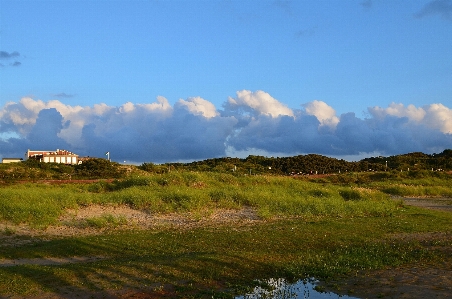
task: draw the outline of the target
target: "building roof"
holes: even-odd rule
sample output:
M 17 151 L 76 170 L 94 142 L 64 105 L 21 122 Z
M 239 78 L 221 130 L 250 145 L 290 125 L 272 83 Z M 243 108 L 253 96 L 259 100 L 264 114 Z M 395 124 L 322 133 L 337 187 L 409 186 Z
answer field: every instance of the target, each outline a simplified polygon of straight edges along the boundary
M 56 155 L 69 156 L 67 155 L 74 156 L 78 156 L 78 155 L 66 150 L 62 150 L 58 149 L 54 151 L 32 150 L 29 149 L 27 153 L 28 157 L 34 156 L 37 155 Z

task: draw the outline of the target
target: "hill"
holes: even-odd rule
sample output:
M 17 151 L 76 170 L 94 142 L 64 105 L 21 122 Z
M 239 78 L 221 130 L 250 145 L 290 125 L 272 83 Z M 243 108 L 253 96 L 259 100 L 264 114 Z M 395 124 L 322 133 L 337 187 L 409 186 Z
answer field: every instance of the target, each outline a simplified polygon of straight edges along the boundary
M 311 175 L 334 174 L 351 172 L 388 171 L 419 171 L 423 170 L 434 171 L 452 171 L 452 150 L 448 149 L 438 154 L 426 154 L 418 152 L 386 157 L 382 156 L 367 158 L 354 162 L 347 161 L 315 154 L 301 155 L 290 157 L 268 157 L 251 155 L 246 158 L 234 158 L 228 157 L 208 159 L 189 163 L 174 163 L 156 164 L 149 162 L 144 163 L 138 166 L 123 165 L 100 158 L 94 158 L 86 161 L 80 165 L 68 165 L 53 163 L 43 163 L 33 160 L 17 163 L 0 164 L 0 182 L 46 180 L 75 180 L 98 179 L 117 179 L 126 177 L 128 173 L 142 171 L 157 173 L 165 173 L 173 171 L 226 172 L 245 175 L 245 174 L 288 175 Z
M 143 163 L 139 168 L 143 170 L 154 172 L 165 171 L 171 171 L 171 169 L 183 169 L 195 171 L 237 172 L 247 174 L 273 174 L 277 175 L 312 174 L 328 174 L 350 172 L 379 171 L 388 171 L 393 170 L 398 171 L 421 170 L 448 171 L 452 171 L 452 150 L 447 149 L 438 154 L 431 155 L 417 152 L 387 157 L 382 156 L 367 158 L 354 162 L 347 161 L 315 154 L 301 155 L 290 157 L 268 157 L 251 155 L 246 158 L 233 158 L 229 157 L 208 159 L 189 163 L 168 163 L 161 165 L 156 165 L 152 163 Z

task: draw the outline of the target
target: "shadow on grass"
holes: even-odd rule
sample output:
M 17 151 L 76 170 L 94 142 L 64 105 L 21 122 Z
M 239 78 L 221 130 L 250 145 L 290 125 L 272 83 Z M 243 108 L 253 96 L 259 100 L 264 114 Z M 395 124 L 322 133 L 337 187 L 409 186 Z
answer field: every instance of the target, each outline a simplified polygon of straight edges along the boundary
M 247 259 L 239 255 L 228 255 L 211 252 L 195 251 L 186 250 L 180 247 L 176 249 L 178 253 L 169 254 L 156 251 L 145 252 L 141 249 L 135 254 L 122 246 L 118 247 L 114 243 L 94 244 L 89 241 L 77 240 L 78 249 L 72 248 L 69 252 L 87 253 L 102 252 L 110 257 L 93 262 L 55 265 L 23 265 L 0 268 L 0 285 L 7 286 L 5 290 L 0 288 L 0 294 L 9 295 L 19 295 L 24 298 L 45 295 L 48 299 L 51 293 L 57 298 L 73 298 L 77 296 L 83 298 L 112 298 L 121 297 L 128 293 L 140 293 L 154 296 L 163 295 L 176 298 L 191 295 L 198 298 L 213 298 L 232 297 L 234 293 L 250 290 L 242 287 L 245 283 L 253 280 L 255 273 L 266 273 L 270 276 L 279 272 L 272 264 Z M 46 250 L 37 250 L 38 255 L 46 255 Z M 53 241 L 52 246 L 45 248 L 51 248 L 58 245 L 58 241 Z
M 87 237 L 58 239 L 25 244 L 14 247 L 0 246 L 0 257 L 12 259 L 28 258 L 102 256 L 106 259 L 91 262 L 49 266 L 28 265 L 0 268 L 0 296 L 12 294 L 22 297 L 45 293 L 56 293 L 55 298 L 74 298 L 78 293 L 80 298 L 106 298 L 127 297 L 131 293 L 144 293 L 143 297 L 156 297 L 165 295 L 170 298 L 186 297 L 205 298 L 231 298 L 234 293 L 245 293 L 254 287 L 252 283 L 254 279 L 279 278 L 304 278 L 313 276 L 319 279 L 355 270 L 374 269 L 433 259 L 442 259 L 436 253 L 438 246 L 448 248 L 450 241 L 438 243 L 438 238 L 433 236 L 431 242 L 434 246 L 425 246 L 421 239 L 400 239 L 395 236 L 418 236 L 417 232 L 451 231 L 451 213 L 419 209 L 413 207 L 397 217 L 323 220 L 307 222 L 296 219 L 270 222 L 254 226 L 205 228 L 189 230 L 179 230 L 120 232 Z

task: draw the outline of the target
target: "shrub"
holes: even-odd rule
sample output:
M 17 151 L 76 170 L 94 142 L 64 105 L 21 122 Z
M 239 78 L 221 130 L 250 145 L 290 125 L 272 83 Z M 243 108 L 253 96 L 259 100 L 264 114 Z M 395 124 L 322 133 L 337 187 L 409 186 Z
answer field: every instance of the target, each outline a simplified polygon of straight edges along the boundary
M 218 180 L 220 182 L 229 184 L 234 185 L 236 185 L 238 181 L 237 182 L 237 178 L 234 175 L 226 173 L 221 173 L 214 176 L 214 178 Z
M 116 180 L 112 182 L 112 183 L 108 185 L 108 188 L 112 191 L 114 191 L 137 186 L 148 186 L 150 185 L 152 181 L 150 177 L 133 177 L 125 180 L 120 180 L 122 181 Z
M 79 177 L 98 178 L 121 178 L 124 174 L 124 170 L 120 168 L 118 163 L 114 163 L 109 161 L 105 159 L 96 158 L 92 158 L 83 162 L 82 164 L 75 166 L 75 175 Z
M 154 172 L 156 168 L 154 163 L 148 162 L 150 163 L 146 163 L 146 162 L 137 167 L 144 171 L 150 172 Z
M 219 201 L 228 199 L 229 196 L 228 196 L 224 190 L 213 190 L 209 192 L 209 196 L 212 201 L 216 203 L 220 202 Z
M 165 177 L 161 177 L 157 179 L 156 180 L 157 184 L 161 186 L 168 186 L 169 184 L 169 182 L 167 178 Z
M 360 192 L 355 190 L 349 189 L 342 189 L 344 190 L 340 190 L 339 193 L 342 198 L 347 201 L 352 200 L 352 201 L 361 200 L 362 198 Z
M 89 185 L 88 184 L 87 190 L 90 192 L 95 193 L 99 193 L 104 192 L 108 190 L 107 183 L 103 182 L 95 182 L 97 183 L 93 183 Z
M 177 190 L 170 190 L 160 195 L 162 202 L 168 205 L 170 209 L 167 210 L 183 211 L 196 210 L 199 206 L 198 204 L 200 199 L 201 198 L 195 195 L 190 192 Z

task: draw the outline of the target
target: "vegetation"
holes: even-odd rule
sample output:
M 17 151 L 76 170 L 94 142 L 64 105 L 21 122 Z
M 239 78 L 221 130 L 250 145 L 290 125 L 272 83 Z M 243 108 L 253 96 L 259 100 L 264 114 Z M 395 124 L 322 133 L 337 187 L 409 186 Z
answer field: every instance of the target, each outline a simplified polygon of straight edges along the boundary
M 452 197 L 452 191 L 450 183 L 452 176 L 450 172 L 440 172 L 422 170 L 418 171 L 401 172 L 397 171 L 379 172 L 355 173 L 351 173 L 310 179 L 310 181 L 326 184 L 334 184 L 348 186 L 357 186 L 367 188 L 374 190 L 378 190 L 384 193 L 395 196 L 430 197 Z
M 151 293 L 183 298 L 231 298 L 234 294 L 243 293 L 255 285 L 257 279 L 277 277 L 300 279 L 311 277 L 325 279 L 366 269 L 378 269 L 409 264 L 441 263 L 450 258 L 445 249 L 452 247 L 452 240 L 436 237 L 439 232 L 450 235 L 452 231 L 452 213 L 405 206 L 396 196 L 452 196 L 451 172 L 428 170 L 429 160 L 411 160 L 405 157 L 399 158 L 404 169 L 414 161 L 418 168 L 411 166 L 409 171 L 396 169 L 394 161 L 382 164 L 378 159 L 356 162 L 366 170 L 369 165 L 381 165 L 381 171 L 356 172 L 352 167 L 338 173 L 337 164 L 348 168 L 348 162 L 312 155 L 289 159 L 251 156 L 244 160 L 225 158 L 192 163 L 159 165 L 145 163 L 138 167 L 125 167 L 100 158 L 78 166 L 26 162 L 0 166 L 0 223 L 4 227 L 0 232 L 0 239 L 16 240 L 14 246 L 0 245 L 0 259 L 86 257 L 100 257 L 92 262 L 44 266 L 27 264 L 11 267 L 0 267 L 0 295 L 31 296 L 42 292 L 69 293 L 124 289 L 139 289 Z M 88 218 L 76 225 L 104 232 L 94 235 L 67 237 L 46 236 L 44 229 L 53 224 L 69 209 L 78 209 L 92 204 L 120 206 L 126 205 L 134 209 L 160 214 L 177 213 L 192 215 L 195 222 L 197 215 L 208 215 L 220 209 L 240 210 L 245 207 L 255 210 L 262 221 L 254 224 L 202 226 L 180 229 L 168 227 L 146 230 L 126 227 L 127 219 L 106 213 Z M 332 169 L 330 175 L 286 176 L 292 172 L 316 168 L 307 162 L 318 158 L 325 166 L 325 173 Z M 26 225 L 41 232 L 42 238 L 21 236 L 16 229 Z M 427 240 L 400 237 L 401 235 L 435 233 Z M 444 158 L 450 151 L 437 155 L 445 170 L 449 160 Z M 47 180 L 65 180 L 58 184 L 48 184 Z M 79 182 L 75 179 L 97 179 L 89 182 Z
M 235 176 L 231 174 L 215 173 L 173 172 L 162 174 L 152 174 L 120 180 L 94 182 L 90 184 L 63 184 L 57 185 L 35 184 L 31 183 L 6 186 L 0 189 L 0 220 L 9 221 L 16 224 L 23 223 L 44 227 L 55 223 L 60 215 L 67 209 L 92 204 L 128 205 L 132 208 L 160 213 L 177 212 L 208 212 L 219 208 L 238 209 L 247 206 L 255 208 L 261 217 L 268 218 L 279 216 L 301 217 L 305 219 L 324 217 L 352 217 L 387 216 L 393 214 L 399 207 L 400 203 L 389 199 L 388 195 L 378 190 L 354 187 L 350 188 L 332 184 L 326 185 L 304 180 L 273 176 Z
M 190 163 L 169 163 L 162 165 L 155 165 L 151 163 L 145 163 L 140 166 L 141 170 L 160 173 L 164 171 L 172 169 L 198 171 L 230 172 L 234 171 L 243 174 L 269 174 L 278 175 L 301 174 L 334 174 L 351 172 L 382 171 L 410 171 L 428 170 L 439 171 L 452 171 L 452 150 L 444 150 L 442 153 L 430 155 L 416 152 L 407 154 L 387 157 L 382 156 L 378 157 L 367 158 L 356 162 L 349 162 L 341 159 L 337 159 L 314 154 L 294 156 L 295 157 L 267 157 L 251 155 L 244 159 L 227 157 L 223 158 L 208 159 L 203 161 L 197 161 Z
M 48 241 L 31 240 L 15 247 L 0 246 L 0 258 L 70 257 L 75 256 L 102 257 L 98 260 L 90 263 L 68 264 L 53 266 L 25 265 L 10 267 L 0 267 L 0 294 L 32 295 L 43 291 L 58 293 L 96 292 L 101 290 L 136 289 L 156 294 L 171 292 L 174 298 L 230 298 L 235 294 L 248 292 L 258 278 L 284 277 L 290 280 L 309 277 L 324 279 L 365 269 L 378 269 L 414 263 L 418 266 L 427 263 L 439 263 L 448 258 L 441 249 L 452 245 L 451 240 L 430 240 L 426 243 L 413 239 L 402 239 L 394 237 L 398 235 L 452 230 L 451 213 L 430 211 L 417 208 L 405 208 L 392 217 L 350 218 L 343 219 L 329 218 L 306 221 L 298 219 L 283 219 L 266 222 L 258 225 L 234 227 L 223 226 L 182 230 L 113 231 L 102 235 L 58 238 Z M 434 244 L 434 249 L 429 248 L 428 243 Z
M 290 157 L 267 157 L 251 155 L 244 159 L 227 157 L 210 159 L 188 163 L 167 163 L 158 165 L 151 162 L 146 162 L 136 167 L 130 166 L 134 172 L 141 170 L 151 173 L 160 174 L 176 171 L 184 171 L 232 173 L 239 175 L 286 175 L 339 174 L 361 172 L 379 172 L 383 171 L 404 172 L 413 171 L 417 172 L 425 170 L 441 172 L 452 171 L 452 150 L 445 150 L 441 153 L 430 155 L 416 152 L 408 154 L 386 157 L 374 157 L 355 162 L 350 162 L 320 155 L 313 154 Z M 20 180 L 34 181 L 41 180 L 54 180 L 123 178 L 129 174 L 130 169 L 117 163 L 98 158 L 91 158 L 78 165 L 67 165 L 55 163 L 44 163 L 31 159 L 20 163 L 0 164 L 0 182 L 8 183 Z
M 0 164 L 0 182 L 6 183 L 10 183 L 18 181 L 60 180 L 85 179 L 120 178 L 126 175 L 126 169 L 117 163 L 108 161 L 107 159 L 94 158 L 85 161 L 85 162 L 79 165 L 68 165 L 57 163 L 46 163 L 31 159 L 18 163 Z

